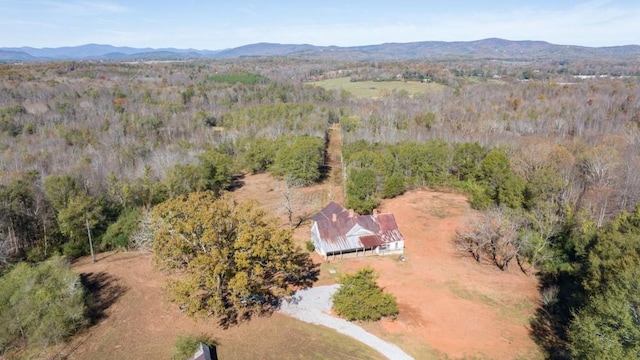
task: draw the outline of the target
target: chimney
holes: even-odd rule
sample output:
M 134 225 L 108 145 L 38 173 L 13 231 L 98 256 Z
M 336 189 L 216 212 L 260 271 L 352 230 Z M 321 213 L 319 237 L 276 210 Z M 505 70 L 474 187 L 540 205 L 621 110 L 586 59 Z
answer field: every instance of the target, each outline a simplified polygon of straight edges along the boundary
M 349 209 L 349 217 L 352 218 L 354 217 L 354 213 L 355 214 L 353 209 Z
M 337 221 L 337 215 L 338 214 L 334 213 L 332 215 L 332 221 L 335 222 Z
M 373 209 L 373 216 L 376 217 L 377 217 L 379 213 L 377 209 Z

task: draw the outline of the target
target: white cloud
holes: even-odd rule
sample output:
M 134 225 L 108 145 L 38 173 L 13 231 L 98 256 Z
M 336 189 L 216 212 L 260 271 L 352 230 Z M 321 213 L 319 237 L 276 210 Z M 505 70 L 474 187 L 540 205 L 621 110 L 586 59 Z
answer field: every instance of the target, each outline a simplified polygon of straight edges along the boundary
M 66 16 L 82 16 L 99 14 L 118 13 L 122 13 L 128 11 L 128 7 L 118 4 L 105 1 L 66 1 L 62 2 L 58 1 L 49 1 L 42 3 L 49 6 L 52 10 L 60 13 Z

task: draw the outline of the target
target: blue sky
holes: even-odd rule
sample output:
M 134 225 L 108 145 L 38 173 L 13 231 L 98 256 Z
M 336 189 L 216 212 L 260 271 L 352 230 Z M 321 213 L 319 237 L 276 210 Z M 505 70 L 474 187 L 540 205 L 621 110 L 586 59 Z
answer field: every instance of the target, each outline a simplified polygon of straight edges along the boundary
M 115 46 L 196 48 L 216 50 L 260 42 L 267 42 L 345 46 L 418 41 L 466 41 L 497 37 L 513 40 L 541 40 L 559 44 L 591 46 L 610 46 L 640 43 L 640 0 L 543 0 L 535 1 L 459 0 L 439 1 L 377 0 L 259 1 L 231 0 L 227 1 L 163 0 L 0 0 L 0 47 L 30 46 L 35 47 L 75 46 L 89 43 L 110 44 Z

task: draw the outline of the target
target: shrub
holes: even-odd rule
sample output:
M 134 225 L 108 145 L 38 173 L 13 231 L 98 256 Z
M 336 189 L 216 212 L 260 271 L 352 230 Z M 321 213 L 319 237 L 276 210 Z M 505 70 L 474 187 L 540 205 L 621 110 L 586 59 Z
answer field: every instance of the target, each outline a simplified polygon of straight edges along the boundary
M 206 344 L 208 346 L 212 346 L 216 345 L 216 342 L 208 336 L 204 334 L 198 336 L 190 335 L 183 336 L 179 336 L 175 343 L 174 348 L 174 352 L 172 358 L 174 360 L 182 360 L 187 359 L 193 356 L 199 344 L 202 343 Z
M 64 255 L 72 259 L 78 258 L 87 254 L 90 252 L 89 246 L 88 242 L 73 242 L 73 241 L 65 243 L 62 250 Z
M 458 188 L 464 192 L 469 196 L 469 201 L 472 208 L 478 210 L 485 210 L 495 203 L 489 194 L 489 189 L 485 186 L 473 181 L 465 181 L 458 183 Z
M 339 315 L 350 321 L 358 320 L 363 321 L 376 321 L 383 317 L 390 317 L 395 319 L 399 312 L 396 300 L 392 294 L 386 293 L 375 283 L 378 276 L 372 268 L 367 267 L 358 271 L 354 274 L 341 276 L 339 280 L 341 285 L 337 292 L 333 295 L 334 311 Z
M 0 354 L 11 348 L 21 348 L 24 344 L 32 348 L 43 348 L 63 341 L 78 330 L 88 324 L 88 316 L 85 292 L 78 275 L 72 272 L 68 261 L 61 257 L 55 257 L 36 266 L 31 266 L 25 263 L 20 263 L 0 279 L 0 338 Z
M 129 238 L 138 225 L 142 213 L 140 209 L 136 208 L 130 208 L 122 211 L 117 220 L 117 221 L 108 226 L 106 233 L 102 237 L 101 247 L 103 250 L 115 248 L 129 248 Z
M 312 252 L 315 250 L 315 246 L 313 242 L 309 240 L 310 241 L 306 241 L 306 243 L 305 243 L 307 251 L 311 253 Z

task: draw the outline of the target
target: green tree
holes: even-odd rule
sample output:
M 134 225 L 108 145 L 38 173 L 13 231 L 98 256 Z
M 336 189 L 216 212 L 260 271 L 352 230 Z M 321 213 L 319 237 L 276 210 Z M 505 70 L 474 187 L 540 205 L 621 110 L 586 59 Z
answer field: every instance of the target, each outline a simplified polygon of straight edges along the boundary
M 487 185 L 491 192 L 492 197 L 497 205 L 504 205 L 513 208 L 518 208 L 522 207 L 524 200 L 525 183 L 523 179 L 513 173 L 508 156 L 504 151 L 498 149 L 494 149 L 487 154 L 480 164 L 482 178 L 482 182 Z
M 231 157 L 225 154 L 213 150 L 209 150 L 199 156 L 200 161 L 198 165 L 199 173 L 199 180 L 197 186 L 197 191 L 208 190 L 218 193 L 226 189 L 232 184 L 233 172 L 233 161 Z
M 628 270 L 640 267 L 638 260 L 640 256 L 640 205 L 631 213 L 622 213 L 607 226 L 598 231 L 593 239 L 586 247 L 587 252 L 583 257 L 583 286 L 589 295 L 601 290 L 606 289 L 608 285 L 613 283 Z
M 282 144 L 276 155 L 272 170 L 274 175 L 282 177 L 292 186 L 308 186 L 320 180 L 321 176 L 321 168 L 324 163 L 324 150 L 325 146 L 323 138 L 308 136 L 302 136 L 290 140 L 286 138 L 281 140 Z
M 441 141 L 430 141 L 425 143 L 405 143 L 394 146 L 393 152 L 395 153 L 402 168 L 409 179 L 409 181 L 417 186 L 442 184 L 448 175 L 449 166 L 448 161 L 449 148 L 447 144 Z
M 482 161 L 485 151 L 483 147 L 477 143 L 463 143 L 456 146 L 454 150 L 452 164 L 456 171 L 457 176 L 459 181 L 472 180 L 478 180 L 481 174 L 480 167 L 480 162 Z
M 377 177 L 375 173 L 372 169 L 351 169 L 347 180 L 346 189 L 346 206 L 361 214 L 370 214 L 379 202 L 377 198 Z
M 563 344 L 577 359 L 626 359 L 637 358 L 640 350 L 640 323 L 638 315 L 640 311 L 640 266 L 637 260 L 640 255 L 640 205 L 632 213 L 622 213 L 606 226 L 598 228 L 593 220 L 586 218 L 581 221 L 571 220 L 571 231 L 566 234 L 566 238 L 554 246 L 560 253 L 563 263 L 552 268 L 550 272 L 541 274 L 544 280 L 555 279 L 559 290 L 557 300 L 538 314 L 550 314 L 554 317 L 550 319 L 539 316 L 536 321 L 552 325 L 557 332 L 552 342 Z M 549 351 L 557 352 L 558 348 L 554 345 Z
M 71 271 L 68 261 L 61 257 L 54 257 L 36 266 L 31 266 L 25 263 L 20 263 L 0 279 L 0 347 L 0 354 L 12 348 L 19 348 L 25 343 L 30 347 L 40 349 L 63 341 L 78 330 L 88 324 L 88 316 L 85 292 L 78 275 Z
M 45 230 L 48 224 L 52 222 L 52 209 L 49 202 L 45 198 L 39 179 L 39 174 L 35 171 L 27 171 L 5 185 L 0 185 L 0 231 L 9 234 L 7 240 L 1 239 L 7 242 L 4 246 L 0 245 L 6 249 L 11 247 L 13 252 L 34 249 L 40 245 L 42 240 L 46 237 Z M 6 259 L 0 254 L 0 269 Z
M 398 173 L 394 173 L 384 178 L 381 194 L 382 198 L 393 198 L 404 193 L 406 190 L 406 186 L 404 181 L 404 177 Z
M 89 242 L 87 228 L 91 229 L 95 229 L 98 225 L 102 225 L 105 218 L 103 212 L 103 208 L 99 201 L 87 195 L 77 195 L 70 198 L 66 207 L 59 211 L 57 217 L 58 226 L 61 233 L 69 239 L 69 242 L 65 244 L 64 253 L 72 257 L 77 257 L 86 254 L 89 249 Z
M 614 283 L 610 284 L 605 291 L 589 298 L 586 305 L 579 311 L 575 313 L 569 328 L 569 346 L 574 357 L 578 359 L 610 360 L 621 359 L 637 359 L 640 355 L 640 267 L 636 265 L 633 269 L 618 277 Z
M 485 185 L 471 180 L 467 180 L 459 184 L 460 189 L 468 195 L 470 204 L 473 209 L 481 210 L 485 210 L 491 207 L 495 203 L 491 196 L 491 190 Z
M 560 203 L 560 195 L 567 185 L 558 171 L 550 166 L 543 166 L 532 171 L 525 186 L 524 197 L 525 202 L 524 203 L 527 209 L 533 209 L 538 204 L 545 202 L 549 202 Z
M 139 208 L 125 208 L 120 214 L 117 220 L 109 225 L 102 237 L 101 242 L 101 249 L 111 249 L 115 248 L 128 249 L 130 241 L 129 238 L 137 228 L 142 215 L 142 210 Z
M 191 192 L 197 191 L 200 180 L 200 173 L 196 164 L 176 164 L 174 167 L 168 170 L 166 177 L 164 181 L 167 191 L 169 197 L 174 197 L 187 194 Z
M 224 326 L 233 324 L 256 313 L 270 312 L 280 298 L 291 295 L 296 289 L 309 287 L 317 277 L 317 271 L 308 256 L 293 244 L 291 230 L 280 228 L 278 220 L 265 217 L 266 213 L 251 202 L 237 203 L 227 194 L 218 199 L 213 192 L 206 191 L 172 199 L 158 205 L 153 212 L 155 231 L 154 240 L 155 262 L 160 268 L 181 273 L 181 277 L 169 281 L 168 288 L 171 300 L 190 315 L 216 316 Z
M 54 208 L 58 211 L 66 207 L 70 199 L 74 196 L 80 193 L 80 187 L 75 179 L 69 175 L 64 175 L 58 176 L 52 175 L 44 178 L 44 186 L 47 199 L 51 202 Z
M 339 280 L 340 286 L 333 296 L 333 309 L 339 315 L 350 321 L 358 320 L 363 321 L 376 321 L 383 317 L 390 317 L 395 318 L 399 312 L 396 300 L 392 294 L 385 293 L 376 283 L 378 276 L 372 268 L 367 267 L 358 271 L 353 274 L 346 274 L 341 276 Z
M 276 149 L 275 142 L 272 140 L 261 138 L 254 138 L 242 140 L 239 146 L 242 152 L 242 159 L 244 167 L 253 173 L 258 173 L 267 171 L 274 161 L 276 154 Z
M 154 174 L 150 166 L 146 166 L 142 177 L 137 178 L 130 183 L 125 185 L 129 186 L 129 193 L 131 197 L 130 205 L 139 206 L 151 206 L 166 200 L 166 189 Z

